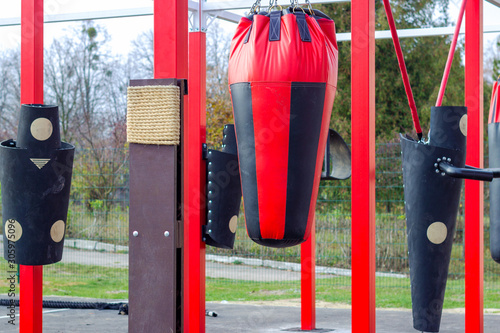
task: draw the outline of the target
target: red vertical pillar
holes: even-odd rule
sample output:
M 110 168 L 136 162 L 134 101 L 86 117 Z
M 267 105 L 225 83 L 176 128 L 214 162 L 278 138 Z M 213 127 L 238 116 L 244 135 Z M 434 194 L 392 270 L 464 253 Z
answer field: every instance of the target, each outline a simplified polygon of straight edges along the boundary
M 188 64 L 188 0 L 156 0 L 154 3 L 154 79 L 174 78 L 183 79 L 187 78 Z
M 43 0 L 23 0 L 21 6 L 21 104 L 43 104 Z M 28 266 L 20 265 L 20 333 L 29 333 L 42 332 L 43 269 L 43 266 Z
M 183 135 L 184 141 L 184 220 L 184 278 L 184 332 L 195 333 L 205 333 L 205 245 L 202 241 L 201 227 L 205 222 L 205 200 L 206 168 L 202 159 L 202 144 L 206 142 L 206 34 L 202 32 L 190 32 L 189 37 L 189 44 L 188 107 L 184 117 Z
M 351 69 L 352 137 L 351 141 L 352 157 L 352 174 L 351 178 L 352 190 L 351 198 L 352 234 L 351 266 L 352 270 L 352 333 L 366 333 L 375 332 L 375 39 L 374 35 L 375 27 L 375 0 L 351 0 L 351 29 L 352 33 L 351 52 Z
M 201 145 L 205 138 L 205 120 L 204 105 L 205 97 L 200 91 L 205 88 L 204 51 L 204 35 L 192 38 L 191 44 L 188 43 L 188 0 L 155 0 L 154 5 L 154 74 L 155 78 L 188 78 L 188 45 L 192 51 L 189 55 L 191 57 L 190 62 L 193 67 L 189 74 L 188 87 L 188 99 L 182 117 L 182 180 L 183 230 L 184 234 L 183 243 L 183 302 L 182 306 L 183 318 L 183 333 L 205 332 L 205 265 L 204 258 L 205 250 L 201 240 L 201 233 L 203 196 L 201 190 L 204 184 L 204 172 L 201 162 L 202 152 Z M 199 108 L 203 104 L 203 112 Z M 198 37 L 198 44 L 194 41 Z
M 466 161 L 467 165 L 483 168 L 483 0 L 469 0 L 466 9 L 465 62 L 465 102 L 468 109 L 467 136 L 467 156 Z M 465 316 L 465 332 L 482 333 L 484 329 L 483 320 L 483 277 L 484 273 L 483 210 L 483 183 L 478 181 L 466 180 L 465 185 Z
M 301 244 L 301 330 L 312 330 L 316 329 L 315 293 L 315 247 L 316 243 L 315 236 L 315 221 L 313 220 L 310 236 L 308 240 Z

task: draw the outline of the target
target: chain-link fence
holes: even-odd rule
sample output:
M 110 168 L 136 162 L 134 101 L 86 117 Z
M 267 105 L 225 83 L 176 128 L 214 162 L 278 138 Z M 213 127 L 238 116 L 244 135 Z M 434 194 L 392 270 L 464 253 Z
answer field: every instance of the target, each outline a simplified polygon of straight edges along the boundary
M 76 154 L 63 262 L 45 268 L 45 276 L 49 278 L 71 280 L 77 285 L 80 280 L 95 279 L 98 283 L 118 282 L 125 296 L 128 276 L 128 149 L 102 149 L 98 150 L 78 150 Z M 409 275 L 400 154 L 399 143 L 377 144 L 376 159 L 376 253 L 377 288 L 397 288 L 409 292 Z M 234 250 L 224 250 L 207 247 L 207 281 L 248 284 L 265 282 L 278 286 L 288 286 L 291 280 L 297 282 L 300 278 L 300 246 L 282 249 L 263 247 L 249 240 L 244 227 L 244 218 L 240 215 Z M 334 286 L 349 290 L 351 281 L 351 197 L 350 180 L 340 181 L 322 181 L 318 198 L 316 220 L 316 240 L 317 286 Z M 464 289 L 464 225 L 462 200 L 460 207 L 450 268 L 448 288 Z M 485 251 L 484 255 L 485 285 L 485 294 L 500 294 L 500 266 L 490 258 L 489 248 L 488 187 L 486 183 L 485 188 Z

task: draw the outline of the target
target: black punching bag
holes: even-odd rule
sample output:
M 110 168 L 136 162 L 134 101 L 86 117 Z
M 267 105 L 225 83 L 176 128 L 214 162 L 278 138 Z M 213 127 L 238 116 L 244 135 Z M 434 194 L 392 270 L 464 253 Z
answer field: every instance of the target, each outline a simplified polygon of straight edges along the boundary
M 413 322 L 415 330 L 427 332 L 439 332 L 440 323 L 449 265 L 462 185 L 462 180 L 447 176 L 438 169 L 438 162 L 445 161 L 457 167 L 465 167 L 467 111 L 465 107 L 432 107 L 431 112 L 431 128 L 428 143 L 422 143 L 401 135 L 405 205 L 410 270 Z
M 488 134 L 489 144 L 489 168 L 500 168 L 500 114 L 499 110 L 500 102 L 498 95 L 500 91 L 500 85 L 498 81 L 494 83 L 489 114 Z M 498 263 L 500 263 L 500 179 L 494 179 L 490 184 L 489 188 L 490 194 L 490 245 L 491 257 Z
M 212 150 L 208 150 L 207 159 L 207 224 L 204 228 L 204 239 L 207 245 L 228 249 L 232 249 L 234 245 L 237 223 L 242 196 L 237 154 L 237 148 L 234 125 L 225 125 L 223 132 L 223 140 L 222 151 Z
M 4 235 L 3 233 L 4 257 L 8 262 L 24 265 L 43 265 L 55 263 L 62 259 L 64 237 L 66 225 L 74 152 L 74 146 L 60 141 L 58 107 L 46 105 L 32 104 L 34 105 L 22 105 L 21 110 L 18 131 L 18 141 L 7 140 L 0 143 L 0 175 L 2 199 Z

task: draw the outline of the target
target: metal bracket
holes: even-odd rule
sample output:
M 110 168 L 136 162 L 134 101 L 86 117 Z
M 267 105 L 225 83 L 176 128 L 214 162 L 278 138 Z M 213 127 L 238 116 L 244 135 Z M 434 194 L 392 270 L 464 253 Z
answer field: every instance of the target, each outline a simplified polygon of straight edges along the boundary
M 491 182 L 495 178 L 500 178 L 500 168 L 490 168 L 482 169 L 469 166 L 466 165 L 464 168 L 456 167 L 448 162 L 441 160 L 436 163 L 438 168 L 442 173 L 451 177 L 458 178 L 475 180 L 486 181 Z

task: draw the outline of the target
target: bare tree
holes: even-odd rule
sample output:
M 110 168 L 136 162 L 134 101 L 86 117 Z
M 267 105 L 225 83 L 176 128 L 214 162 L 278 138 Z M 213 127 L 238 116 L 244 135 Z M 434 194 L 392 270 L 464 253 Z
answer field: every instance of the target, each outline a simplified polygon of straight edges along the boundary
M 3 139 L 10 138 L 14 138 L 17 132 L 17 128 L 18 116 L 20 109 L 20 51 L 18 47 L 4 52 L 0 56 L 0 137 Z
M 154 37 L 153 30 L 149 30 L 140 34 L 132 43 L 133 48 L 129 55 L 128 63 L 130 75 L 130 77 L 134 79 L 143 78 L 152 78 L 154 74 Z
M 127 82 L 125 65 L 117 58 L 112 55 L 107 45 L 109 39 L 105 30 L 90 21 L 86 21 L 78 27 L 70 30 L 66 36 L 52 43 L 46 54 L 45 61 L 45 69 L 46 101 L 58 105 L 60 110 L 61 124 L 64 139 L 84 149 L 80 151 L 80 163 L 75 164 L 75 173 L 80 176 L 74 180 L 77 190 L 75 195 L 85 202 L 90 211 L 99 208 L 108 212 L 117 193 L 115 185 L 123 181 L 123 169 L 126 168 L 128 156 L 125 148 L 126 86 Z M 108 221 L 106 212 L 104 221 Z
M 209 28 L 207 35 L 207 135 L 207 142 L 213 145 L 218 145 L 220 142 L 224 125 L 233 122 L 232 115 L 232 109 L 228 84 L 228 66 L 230 46 L 230 35 L 220 27 L 216 21 Z
M 231 39 L 228 33 L 224 31 L 216 21 L 211 24 L 207 32 L 207 43 L 206 47 L 207 63 L 207 98 L 222 98 L 229 100 L 228 81 L 228 66 L 230 46 Z

